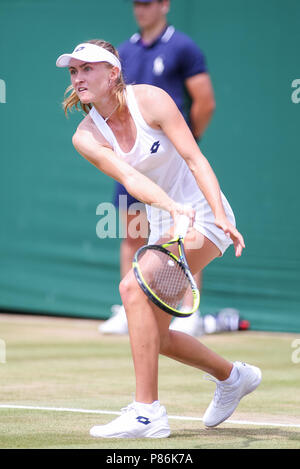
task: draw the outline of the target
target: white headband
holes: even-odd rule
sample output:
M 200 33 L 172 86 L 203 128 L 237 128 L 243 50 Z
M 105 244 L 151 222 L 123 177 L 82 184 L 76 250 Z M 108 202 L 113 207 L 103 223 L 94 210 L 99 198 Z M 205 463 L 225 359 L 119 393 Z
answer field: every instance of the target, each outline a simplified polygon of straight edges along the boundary
M 116 67 L 121 71 L 121 64 L 117 57 L 112 53 L 104 48 L 94 44 L 88 43 L 82 43 L 75 47 L 74 51 L 70 54 L 64 54 L 58 57 L 56 64 L 57 67 L 68 67 L 70 62 L 72 58 L 82 61 L 91 63 L 94 62 L 107 62 Z

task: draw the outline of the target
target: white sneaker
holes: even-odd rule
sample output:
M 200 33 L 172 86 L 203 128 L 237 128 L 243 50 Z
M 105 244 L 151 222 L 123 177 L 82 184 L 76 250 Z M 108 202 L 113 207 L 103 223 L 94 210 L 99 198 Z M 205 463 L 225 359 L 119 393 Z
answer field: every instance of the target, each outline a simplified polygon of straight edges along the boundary
M 113 305 L 111 309 L 113 314 L 111 318 L 107 320 L 102 324 L 98 328 L 99 332 L 103 334 L 120 334 L 120 335 L 128 333 L 128 325 L 125 310 L 123 305 Z
M 183 332 L 192 336 L 197 337 L 203 335 L 203 322 L 199 311 L 194 312 L 191 316 L 180 318 L 182 317 L 177 317 L 173 319 L 170 326 L 170 330 L 173 330 Z
M 168 419 L 165 407 L 160 405 L 157 400 L 154 411 L 150 412 L 145 410 L 145 408 L 142 404 L 134 402 L 122 410 L 122 414 L 111 422 L 105 425 L 91 427 L 90 436 L 101 438 L 167 438 L 170 434 L 170 428 L 168 423 Z
M 218 425 L 228 418 L 229 418 L 236 408 L 241 398 L 255 390 L 260 383 L 262 378 L 261 370 L 254 366 L 239 362 L 235 362 L 234 365 L 238 373 L 237 381 L 232 384 L 228 384 L 211 377 L 209 379 L 217 383 L 216 389 L 213 400 L 211 402 L 204 415 L 203 420 L 204 424 L 208 427 L 214 427 Z

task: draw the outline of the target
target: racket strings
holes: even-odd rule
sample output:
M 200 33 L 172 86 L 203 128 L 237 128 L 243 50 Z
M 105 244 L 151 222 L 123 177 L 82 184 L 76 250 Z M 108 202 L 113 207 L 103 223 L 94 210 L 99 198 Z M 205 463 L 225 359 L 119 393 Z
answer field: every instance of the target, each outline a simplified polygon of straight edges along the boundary
M 177 309 L 186 308 L 191 309 L 193 305 L 193 294 L 190 281 L 179 263 L 166 253 L 158 250 L 150 250 L 144 253 L 139 260 L 139 266 L 145 281 L 154 294 L 162 301 L 172 308 Z

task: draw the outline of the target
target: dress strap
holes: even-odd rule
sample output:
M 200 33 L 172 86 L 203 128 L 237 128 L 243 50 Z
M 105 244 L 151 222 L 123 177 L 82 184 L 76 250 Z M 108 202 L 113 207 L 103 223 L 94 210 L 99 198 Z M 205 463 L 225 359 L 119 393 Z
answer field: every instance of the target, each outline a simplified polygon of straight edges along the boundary
M 90 116 L 101 133 L 105 138 L 112 146 L 114 149 L 117 143 L 114 135 L 112 131 L 103 118 L 98 112 L 95 107 L 92 107 L 89 113 Z

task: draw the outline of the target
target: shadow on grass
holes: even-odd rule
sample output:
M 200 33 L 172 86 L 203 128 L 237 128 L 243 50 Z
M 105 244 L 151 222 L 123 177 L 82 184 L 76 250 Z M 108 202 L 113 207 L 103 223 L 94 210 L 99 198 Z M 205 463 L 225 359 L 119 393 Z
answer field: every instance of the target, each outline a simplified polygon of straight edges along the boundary
M 82 428 L 74 429 L 72 433 L 60 435 L 51 431 L 47 431 L 41 434 L 15 434 L 1 436 L 1 449 L 94 449 L 112 451 L 119 451 L 131 449 L 150 449 L 154 450 L 167 449 L 171 451 L 175 448 L 180 449 L 202 450 L 207 449 L 283 449 L 287 448 L 292 449 L 300 448 L 300 432 L 292 429 L 288 430 L 273 428 L 260 427 L 254 428 L 219 428 L 214 429 L 194 428 L 187 428 L 175 431 L 166 439 L 130 439 L 126 440 L 118 439 L 92 439 L 86 431 L 83 436 Z
M 169 438 L 173 439 L 190 440 L 195 441 L 194 449 L 209 448 L 233 447 L 244 448 L 258 447 L 261 443 L 261 446 L 267 448 L 269 443 L 270 447 L 281 448 L 284 441 L 284 447 L 295 448 L 300 448 L 300 433 L 293 430 L 292 428 L 288 430 L 273 428 L 260 427 L 256 428 L 218 428 L 199 428 L 199 430 L 193 429 L 185 429 L 173 432 Z M 197 438 L 199 439 L 198 443 L 194 440 Z

